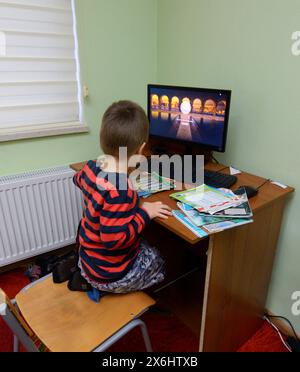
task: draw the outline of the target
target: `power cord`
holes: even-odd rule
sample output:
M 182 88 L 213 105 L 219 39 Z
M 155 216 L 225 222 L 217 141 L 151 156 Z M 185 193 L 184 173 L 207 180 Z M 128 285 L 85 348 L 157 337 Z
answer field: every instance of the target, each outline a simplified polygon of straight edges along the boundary
M 265 317 L 269 319 L 280 319 L 285 321 L 290 327 L 295 337 L 295 339 L 299 341 L 300 343 L 300 340 L 297 334 L 293 325 L 290 320 L 282 316 L 278 316 L 266 314 Z
M 270 182 L 271 182 L 271 179 L 267 179 L 269 180 L 265 180 L 258 188 L 257 186 L 257 190 L 261 189 L 261 188 Z
M 264 316 L 264 320 L 266 320 L 277 333 L 279 336 L 283 344 L 289 352 L 292 352 L 292 350 L 288 344 L 287 344 L 283 338 L 282 334 L 278 328 L 269 320 L 267 316 Z
M 213 154 L 212 157 L 212 158 L 217 165 L 220 165 L 220 163 L 214 156 Z
M 228 169 L 230 167 L 227 166 L 217 171 L 219 173 Z

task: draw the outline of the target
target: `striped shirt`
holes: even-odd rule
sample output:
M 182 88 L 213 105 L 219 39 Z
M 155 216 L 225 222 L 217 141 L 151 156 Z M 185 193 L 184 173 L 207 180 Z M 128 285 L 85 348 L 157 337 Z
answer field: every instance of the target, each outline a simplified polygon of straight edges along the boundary
M 111 173 L 103 174 L 100 168 L 95 161 L 89 161 L 82 170 L 74 176 L 74 183 L 81 189 L 84 199 L 84 213 L 79 230 L 79 238 L 80 248 L 79 255 L 83 270 L 90 279 L 96 282 L 103 283 L 109 283 L 117 281 L 123 278 L 131 269 L 139 252 L 140 240 L 140 235 L 143 230 L 150 221 L 150 219 L 146 211 L 139 206 L 139 199 L 137 194 L 132 188 L 126 174 Z

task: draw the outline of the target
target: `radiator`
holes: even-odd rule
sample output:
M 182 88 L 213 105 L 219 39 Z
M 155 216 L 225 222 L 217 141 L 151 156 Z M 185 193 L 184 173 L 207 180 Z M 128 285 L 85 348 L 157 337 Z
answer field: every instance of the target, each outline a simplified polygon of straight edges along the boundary
M 1 267 L 73 244 L 76 239 L 77 228 L 83 212 L 83 200 L 80 191 L 74 185 L 72 181 L 74 173 L 69 167 L 60 167 L 47 170 L 26 173 L 14 176 L 0 177 L 0 267 Z

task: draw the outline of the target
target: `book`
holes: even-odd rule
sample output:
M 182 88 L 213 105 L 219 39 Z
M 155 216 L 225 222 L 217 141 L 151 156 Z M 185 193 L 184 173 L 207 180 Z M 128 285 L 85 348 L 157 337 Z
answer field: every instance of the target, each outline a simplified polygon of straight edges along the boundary
M 183 203 L 189 205 L 201 213 L 206 213 L 212 215 L 216 214 L 218 212 L 234 207 L 239 206 L 243 201 L 240 196 L 235 195 L 229 190 L 223 190 L 210 187 L 206 185 L 202 185 L 202 186 L 182 192 L 176 193 L 171 195 L 171 197 L 178 201 Z
M 133 187 L 140 197 L 146 198 L 153 194 L 165 191 L 168 191 L 176 188 L 176 184 L 175 181 L 162 177 L 156 173 L 141 172 L 137 177 L 131 179 Z
M 178 220 L 184 225 L 198 237 L 201 238 L 207 237 L 208 235 L 208 233 L 202 229 L 194 225 L 186 216 L 186 215 L 179 211 L 174 210 L 172 213 L 174 217 Z
M 233 218 L 248 219 L 253 217 L 253 213 L 246 192 L 242 197 L 243 203 L 237 206 L 216 213 L 215 216 L 219 218 Z
M 214 216 L 220 219 L 240 218 L 241 219 L 249 219 L 253 218 L 253 212 L 248 199 L 247 195 L 246 190 L 245 190 L 244 194 L 240 195 L 242 204 L 236 206 L 231 208 L 220 211 L 214 214 Z M 209 216 L 209 214 L 204 214 L 206 213 L 200 214 L 202 216 Z
M 223 218 L 219 218 L 212 216 L 208 215 L 204 215 L 202 214 L 192 207 L 186 204 L 179 202 L 177 204 L 178 207 L 186 216 L 195 226 L 200 227 L 204 226 L 208 224 L 212 224 L 220 222 L 224 221 L 223 220 Z
M 211 234 L 219 232 L 230 229 L 240 226 L 245 225 L 251 223 L 253 223 L 253 220 L 249 219 L 235 219 L 231 220 L 224 220 L 223 222 L 219 222 L 214 224 L 209 224 L 202 227 L 210 234 Z
M 201 227 L 194 225 L 191 221 L 183 212 L 174 210 L 172 213 L 174 217 L 178 220 L 197 236 L 197 237 L 202 238 L 209 236 L 210 234 L 214 234 L 223 231 L 254 222 L 250 219 L 242 219 L 224 220 L 220 222 L 204 225 Z

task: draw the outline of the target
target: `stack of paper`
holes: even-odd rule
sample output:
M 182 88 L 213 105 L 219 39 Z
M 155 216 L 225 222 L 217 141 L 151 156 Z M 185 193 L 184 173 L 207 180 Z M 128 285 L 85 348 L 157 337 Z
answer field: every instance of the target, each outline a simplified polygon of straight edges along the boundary
M 241 195 L 235 195 L 232 191 L 223 189 L 215 189 L 204 185 L 198 188 L 186 191 L 187 192 L 173 194 L 171 197 L 179 201 L 177 204 L 181 212 L 176 211 L 172 214 L 188 227 L 185 218 L 197 229 L 201 229 L 208 234 L 217 232 L 253 222 L 252 218 L 253 214 L 248 200 L 246 192 Z M 194 231 L 193 232 L 198 236 L 200 235 Z
M 201 186 L 181 193 L 172 194 L 171 197 L 183 203 L 191 206 L 197 210 L 201 213 L 207 213 L 211 215 L 229 208 L 236 207 L 243 203 L 240 197 L 234 194 L 229 190 L 217 189 L 204 185 Z
M 176 185 L 174 181 L 160 176 L 156 173 L 141 172 L 138 176 L 134 176 L 136 177 L 131 179 L 134 188 L 140 197 L 146 198 L 153 194 L 164 191 L 172 190 L 175 189 Z

